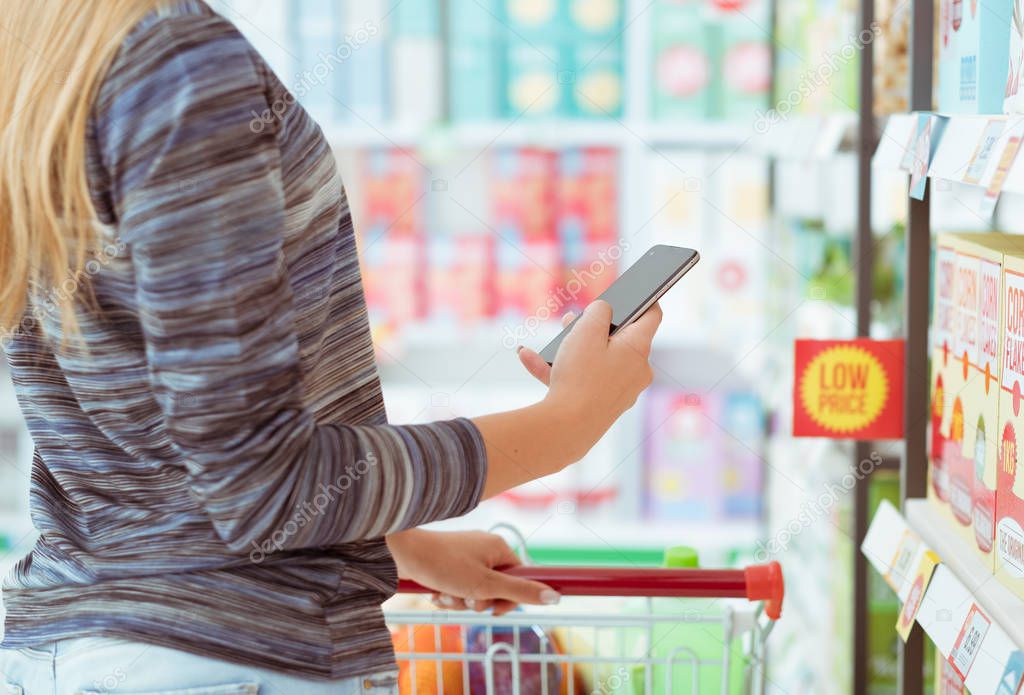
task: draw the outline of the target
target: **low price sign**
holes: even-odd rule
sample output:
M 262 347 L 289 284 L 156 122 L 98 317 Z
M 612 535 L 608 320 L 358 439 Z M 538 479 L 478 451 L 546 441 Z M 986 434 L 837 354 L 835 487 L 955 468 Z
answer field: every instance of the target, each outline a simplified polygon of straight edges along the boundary
M 903 437 L 903 388 L 904 344 L 902 340 L 856 340 L 797 340 L 795 344 L 794 436 L 848 439 L 889 439 Z

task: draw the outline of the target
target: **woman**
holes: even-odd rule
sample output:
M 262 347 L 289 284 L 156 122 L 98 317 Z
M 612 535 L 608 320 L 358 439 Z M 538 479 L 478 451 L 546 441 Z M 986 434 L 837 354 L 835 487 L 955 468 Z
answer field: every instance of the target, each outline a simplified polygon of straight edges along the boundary
M 555 603 L 552 589 L 494 571 L 516 561 L 508 546 L 489 534 L 446 534 L 417 530 L 420 524 L 463 514 L 483 499 L 579 460 L 651 380 L 648 351 L 661 314 L 657 309 L 609 340 L 610 307 L 600 302 L 587 308 L 550 370 L 533 350 L 519 351 L 527 370 L 550 386 L 544 400 L 527 408 L 493 415 L 413 426 L 387 426 L 373 356 L 348 206 L 331 154 L 317 126 L 291 101 L 284 87 L 236 29 L 198 0 L 8 0 L 0 40 L 0 123 L 0 324 L 20 403 L 35 443 L 30 509 L 41 538 L 4 583 L 5 625 L 0 671 L 11 692 L 68 694 L 81 692 L 296 693 L 392 692 L 394 662 L 380 607 L 401 574 L 431 587 L 447 606 L 504 611 L 519 603 Z M 253 116 L 270 110 L 281 117 L 253 128 Z

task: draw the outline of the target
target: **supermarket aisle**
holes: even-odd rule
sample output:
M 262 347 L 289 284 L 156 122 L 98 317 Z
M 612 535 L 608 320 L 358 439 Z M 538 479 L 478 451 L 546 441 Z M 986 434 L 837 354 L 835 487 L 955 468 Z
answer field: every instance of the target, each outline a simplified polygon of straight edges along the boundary
M 1021 11 L 1014 3 L 773 0 L 210 0 L 266 57 L 295 100 L 317 120 L 337 159 L 355 226 L 372 334 L 390 422 L 420 423 L 505 410 L 537 401 L 546 391 L 516 359 L 519 345 L 539 350 L 559 331 L 562 314 L 580 311 L 655 243 L 699 249 L 701 261 L 662 302 L 665 319 L 650 356 L 655 382 L 579 464 L 490 499 L 466 516 L 436 524 L 447 531 L 512 526 L 503 532 L 542 565 L 611 565 L 621 569 L 741 567 L 779 561 L 786 576 L 786 605 L 759 662 L 752 644 L 693 618 L 744 605 L 745 601 L 570 597 L 562 613 L 528 612 L 506 622 L 435 626 L 417 598 L 399 597 L 390 608 L 399 653 L 453 652 L 450 667 L 401 665 L 400 691 L 488 692 L 477 657 L 504 641 L 538 657 L 519 673 L 527 683 L 562 692 L 722 692 L 755 691 L 762 675 L 765 692 L 781 695 L 915 692 L 915 678 L 936 692 L 1014 693 L 1024 665 L 1018 631 L 1024 539 L 1016 456 L 1020 349 L 1016 319 L 1024 174 L 1020 161 Z M 832 429 L 834 437 L 793 435 L 809 404 L 794 346 L 800 340 L 853 340 L 901 340 L 907 367 L 888 374 L 882 399 L 907 416 L 897 439 Z M 6 376 L 0 387 L 0 566 L 6 571 L 32 543 L 27 494 L 33 452 Z M 253 133 L 271 128 L 294 104 L 289 97 L 251 114 Z M 686 646 L 703 666 L 666 675 L 662 661 Z M 868 522 L 880 508 L 882 544 L 857 550 Z M 940 568 L 932 575 L 920 569 L 930 547 Z M 616 633 L 587 620 L 625 619 Z M 913 586 L 920 597 L 939 590 L 914 613 Z

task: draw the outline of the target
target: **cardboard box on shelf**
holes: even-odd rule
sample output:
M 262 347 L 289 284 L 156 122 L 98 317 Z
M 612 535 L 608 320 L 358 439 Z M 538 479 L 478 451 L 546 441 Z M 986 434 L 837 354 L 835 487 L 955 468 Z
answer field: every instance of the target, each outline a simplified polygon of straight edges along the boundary
M 655 119 L 704 119 L 713 116 L 713 76 L 718 32 L 710 31 L 702 11 L 702 4 L 696 1 L 677 3 L 659 0 L 654 8 L 652 51 L 652 114 Z
M 1005 361 L 1002 349 L 1004 313 L 1007 297 L 1004 282 L 1004 262 L 1011 262 L 1024 246 L 1018 238 L 1000 234 L 953 234 L 940 237 L 936 258 L 936 282 L 934 295 L 932 373 L 932 438 L 930 498 L 949 503 L 940 507 L 988 567 L 994 567 L 997 484 L 1003 411 L 1006 387 L 1002 380 Z M 950 298 L 950 272 L 953 278 Z
M 1004 98 L 1003 109 L 1005 113 L 1024 113 L 1024 93 L 1021 89 L 1024 84 L 1024 0 L 1014 0 L 1013 5 L 1009 38 L 1008 74 Z
M 763 451 L 765 431 L 764 407 L 758 395 L 741 389 L 718 393 L 700 390 L 690 391 L 664 386 L 654 386 L 644 398 L 645 430 L 651 433 L 644 446 L 644 479 L 643 509 L 647 518 L 665 521 L 734 521 L 759 519 L 762 510 L 764 465 L 759 452 Z
M 561 86 L 568 92 L 565 102 L 571 106 L 570 116 L 604 119 L 618 118 L 622 115 L 625 92 L 623 44 L 621 39 L 614 38 L 608 41 L 600 40 L 584 40 L 572 42 L 568 48 L 569 74 L 560 75 Z
M 566 101 L 571 107 L 571 116 L 604 118 L 617 117 L 623 113 L 624 91 L 623 0 L 563 0 L 563 14 L 566 20 L 565 31 L 569 76 L 561 81 L 567 93 Z
M 992 567 L 992 549 L 994 530 L 997 448 L 991 434 L 998 421 L 999 403 L 1001 291 L 1003 255 L 1002 236 L 973 240 L 967 235 L 957 245 L 957 358 L 961 363 L 958 367 L 965 378 L 959 397 L 963 407 L 963 445 L 951 479 L 951 504 L 955 515 L 962 525 L 966 514 L 970 540 L 988 566 Z M 966 500 L 960 496 L 967 489 Z
M 928 498 L 943 507 L 949 504 L 949 474 L 944 464 L 945 444 L 948 438 L 951 413 L 947 403 L 949 394 L 957 391 L 961 380 L 952 367 L 953 339 L 956 310 L 954 299 L 956 268 L 956 254 L 948 237 L 941 235 L 936 246 L 934 265 L 931 336 L 932 340 L 931 359 L 931 434 L 929 452 L 929 483 L 927 491 Z
M 1003 303 L 1004 328 L 1003 332 L 1000 413 L 998 428 L 999 462 L 997 481 L 995 539 L 995 572 L 999 579 L 1018 595 L 1024 597 L 1024 475 L 1020 470 L 1019 440 L 1024 430 L 1024 417 L 1021 394 L 1024 387 L 1024 257 L 1010 257 L 1005 260 L 1002 297 Z
M 758 113 L 769 108 L 771 77 L 771 46 L 768 38 L 760 27 L 746 22 L 734 21 L 724 26 L 721 65 L 722 115 L 726 120 L 749 121 Z
M 941 0 L 939 15 L 939 78 L 938 103 L 939 111 L 946 114 L 1001 114 L 1006 90 L 1010 49 L 1011 4 L 1005 0 Z
M 448 18 L 449 32 L 447 40 L 448 46 L 449 113 L 452 121 L 486 121 L 496 119 L 500 114 L 500 56 L 495 48 L 501 26 L 495 19 L 496 3 L 492 0 L 452 0 L 449 7 Z

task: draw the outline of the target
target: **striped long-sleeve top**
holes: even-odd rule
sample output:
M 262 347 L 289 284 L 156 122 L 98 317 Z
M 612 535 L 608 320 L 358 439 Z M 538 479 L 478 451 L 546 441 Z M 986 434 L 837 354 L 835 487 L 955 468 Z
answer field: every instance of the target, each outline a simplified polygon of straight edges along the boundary
M 147 16 L 125 39 L 95 99 L 88 135 L 88 180 L 104 237 L 104 248 L 86 267 L 90 299 L 77 304 L 84 350 L 64 342 L 60 324 L 39 296 L 6 347 L 7 357 L 34 444 L 30 508 L 40 538 L 3 583 L 4 647 L 19 648 L 86 634 L 123 637 L 322 679 L 363 675 L 389 667 L 394 658 L 380 605 L 396 588 L 396 569 L 382 537 L 388 533 L 466 512 L 479 502 L 487 465 L 479 431 L 467 419 L 412 426 L 388 426 L 373 354 L 349 208 L 332 154 L 321 132 L 237 29 L 198 0 L 183 0 Z M 70 292 L 81 277 L 52 289 Z

